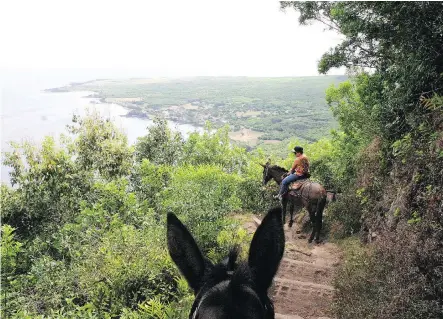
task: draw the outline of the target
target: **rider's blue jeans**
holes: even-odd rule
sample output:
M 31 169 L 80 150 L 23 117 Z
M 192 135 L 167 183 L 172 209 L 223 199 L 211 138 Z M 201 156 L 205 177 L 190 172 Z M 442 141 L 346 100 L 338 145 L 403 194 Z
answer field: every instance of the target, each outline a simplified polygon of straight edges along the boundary
M 284 195 L 288 190 L 289 184 L 298 180 L 303 179 L 306 177 L 303 175 L 300 176 L 295 174 L 291 174 L 282 180 L 281 185 L 280 191 L 279 193 L 280 195 Z

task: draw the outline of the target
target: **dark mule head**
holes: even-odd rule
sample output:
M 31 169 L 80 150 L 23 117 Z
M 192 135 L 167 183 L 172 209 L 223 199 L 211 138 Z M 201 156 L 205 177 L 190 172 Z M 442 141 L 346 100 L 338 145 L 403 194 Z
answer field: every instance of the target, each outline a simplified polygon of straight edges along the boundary
M 265 164 L 260 164 L 263 168 L 263 177 L 262 181 L 263 185 L 266 185 L 273 177 L 269 169 L 270 167 L 270 161 L 269 161 Z
M 252 240 L 247 263 L 237 264 L 237 252 L 236 248 L 219 264 L 213 265 L 208 259 L 204 258 L 192 236 L 187 229 L 174 214 L 169 213 L 167 219 L 167 235 L 168 247 L 171 257 L 193 290 L 196 297 L 189 318 L 202 319 L 234 319 L 238 318 L 251 319 L 265 319 L 274 318 L 273 304 L 267 295 L 267 291 L 276 273 L 284 251 L 285 240 L 282 222 L 281 208 L 276 208 L 269 211 L 255 233 Z
M 278 183 L 276 184 L 280 184 L 283 178 L 283 175 L 288 172 L 288 171 L 281 167 L 276 165 L 271 165 L 269 161 L 265 164 L 266 165 L 260 164 L 263 168 L 263 185 L 265 185 L 272 179 L 273 179 Z

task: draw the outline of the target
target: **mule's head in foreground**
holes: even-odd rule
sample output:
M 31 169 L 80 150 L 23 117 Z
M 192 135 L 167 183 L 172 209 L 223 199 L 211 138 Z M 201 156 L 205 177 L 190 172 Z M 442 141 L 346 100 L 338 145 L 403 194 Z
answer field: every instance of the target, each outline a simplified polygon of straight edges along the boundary
M 214 265 L 206 258 L 204 258 L 192 236 L 187 229 L 174 214 L 169 213 L 167 219 L 167 236 L 169 252 L 173 260 L 193 290 L 196 297 L 189 318 L 202 319 L 233 319 L 237 318 L 254 319 L 265 319 L 274 318 L 274 311 L 272 302 L 268 297 L 267 292 L 277 271 L 284 251 L 285 239 L 282 221 L 281 208 L 276 208 L 269 211 L 254 234 L 251 244 L 247 263 L 237 264 L 237 250 L 233 250 L 221 263 Z

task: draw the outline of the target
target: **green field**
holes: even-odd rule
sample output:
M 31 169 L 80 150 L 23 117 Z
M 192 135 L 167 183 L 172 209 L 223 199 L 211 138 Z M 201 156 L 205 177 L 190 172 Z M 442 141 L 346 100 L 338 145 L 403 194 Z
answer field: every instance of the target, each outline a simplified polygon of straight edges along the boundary
M 263 143 L 275 143 L 292 137 L 312 142 L 328 134 L 331 128 L 335 127 L 336 123 L 325 101 L 325 91 L 330 85 L 339 83 L 345 80 L 346 76 L 314 76 L 307 77 L 260 78 L 240 77 L 200 77 L 176 79 L 147 79 L 135 78 L 123 80 L 98 80 L 81 83 L 74 83 L 70 86 L 49 90 L 53 91 L 94 91 L 102 101 L 117 103 L 132 110 L 130 114 L 134 116 L 152 115 L 161 115 L 174 121 L 202 126 L 209 120 L 216 128 L 229 123 L 232 133 L 231 139 L 253 146 Z

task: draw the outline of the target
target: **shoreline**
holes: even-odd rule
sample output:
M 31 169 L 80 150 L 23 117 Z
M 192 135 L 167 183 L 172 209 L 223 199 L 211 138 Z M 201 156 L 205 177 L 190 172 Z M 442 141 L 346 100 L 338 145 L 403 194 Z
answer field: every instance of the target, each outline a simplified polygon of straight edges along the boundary
M 92 83 L 99 80 L 98 79 L 89 81 L 72 83 L 65 86 L 45 89 L 41 92 L 48 93 L 85 93 L 80 98 L 90 99 L 90 103 L 96 105 L 111 105 L 113 104 L 123 108 L 127 113 L 125 114 L 117 115 L 120 117 L 132 119 L 137 119 L 143 121 L 153 121 L 153 117 L 157 115 L 147 112 L 140 113 L 140 108 L 133 108 L 123 103 L 117 101 L 111 102 L 106 101 L 106 97 L 102 96 L 99 92 L 92 90 L 82 90 L 75 87 L 87 83 Z M 169 117 L 163 117 L 175 127 L 180 126 L 191 126 L 194 131 L 200 132 L 204 130 L 204 126 L 191 122 L 183 121 L 178 118 L 174 117 L 173 118 Z
M 116 101 L 111 103 L 106 101 L 106 97 L 101 95 L 99 92 L 92 90 L 88 91 L 84 90 L 76 90 L 75 87 L 81 85 L 94 82 L 102 79 L 97 79 L 84 82 L 73 82 L 66 86 L 44 89 L 43 92 L 48 93 L 58 93 L 81 92 L 92 92 L 92 94 L 82 96 L 82 98 L 96 99 L 96 101 L 90 103 L 97 104 L 115 104 L 120 106 L 129 112 L 125 115 L 119 115 L 123 117 L 142 119 L 141 120 L 151 119 L 155 114 L 148 112 L 143 112 L 138 108 L 133 108 L 124 103 Z M 204 124 L 203 126 L 197 123 L 186 121 L 181 120 L 175 117 L 173 118 L 169 117 L 165 117 L 166 120 L 182 125 L 189 125 L 193 126 L 198 129 L 204 129 Z
M 112 94 L 109 98 L 99 91 L 101 87 L 95 87 L 87 84 L 93 84 L 98 81 L 108 80 L 110 79 L 96 79 L 82 82 L 72 82 L 67 85 L 45 89 L 44 92 L 53 93 L 59 93 L 78 92 L 82 91 L 93 92 L 81 97 L 86 98 L 93 99 L 93 104 L 114 104 L 123 108 L 128 112 L 120 117 L 133 118 L 143 120 L 151 120 L 155 117 L 160 116 L 171 122 L 181 125 L 189 125 L 197 129 L 205 128 L 205 124 L 209 120 L 215 129 L 221 128 L 225 125 L 229 125 L 230 138 L 232 142 L 244 144 L 254 148 L 260 145 L 271 144 L 278 144 L 283 142 L 284 138 L 281 139 L 277 137 L 268 139 L 259 138 L 268 133 L 265 131 L 254 129 L 248 126 L 239 128 L 235 123 L 230 123 L 224 122 L 219 119 L 210 117 L 203 123 L 194 121 L 196 120 L 187 116 L 180 116 L 180 114 L 170 113 L 168 109 L 164 110 L 155 110 L 143 101 L 136 103 L 129 101 L 121 101 Z M 249 130 L 254 135 L 258 135 L 254 140 L 244 134 L 245 129 Z M 298 136 L 302 139 L 311 142 L 317 141 L 315 138 L 306 138 L 306 136 Z M 112 101 L 107 101 L 107 99 L 112 99 Z M 143 107 L 139 104 L 144 104 Z M 88 87 L 83 87 L 85 85 Z
M 119 106 L 128 111 L 126 115 L 119 115 L 120 117 L 131 118 L 135 118 L 141 120 L 150 120 L 152 121 L 155 114 L 149 113 L 143 113 L 140 116 L 140 108 L 135 109 L 130 107 L 124 103 L 116 101 L 111 103 L 106 101 L 106 97 L 102 96 L 99 92 L 91 90 L 87 91 L 77 90 L 73 87 L 87 83 L 92 83 L 98 80 L 92 80 L 84 82 L 72 83 L 67 86 L 45 89 L 44 92 L 49 93 L 60 93 L 81 92 L 90 93 L 89 95 L 81 96 L 81 98 L 96 99 L 89 102 L 93 104 L 114 104 Z M 229 139 L 233 142 L 253 149 L 259 146 L 262 146 L 266 144 L 278 144 L 283 142 L 283 141 L 271 140 L 263 140 L 259 138 L 255 141 L 246 141 L 242 139 L 232 139 L 232 135 L 240 134 L 245 130 L 250 130 L 243 127 L 239 130 L 236 131 L 229 129 Z M 203 126 L 193 122 L 185 121 L 181 120 L 177 117 L 163 117 L 168 121 L 180 125 L 189 125 L 198 130 L 204 129 L 204 124 Z M 215 126 L 216 129 L 220 128 L 227 124 L 231 127 L 228 122 L 217 128 L 215 121 L 210 123 Z M 257 131 L 253 131 L 262 135 L 264 132 Z

